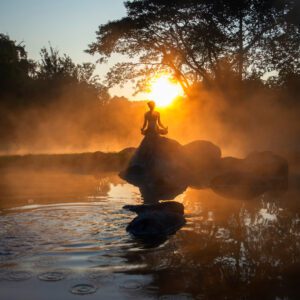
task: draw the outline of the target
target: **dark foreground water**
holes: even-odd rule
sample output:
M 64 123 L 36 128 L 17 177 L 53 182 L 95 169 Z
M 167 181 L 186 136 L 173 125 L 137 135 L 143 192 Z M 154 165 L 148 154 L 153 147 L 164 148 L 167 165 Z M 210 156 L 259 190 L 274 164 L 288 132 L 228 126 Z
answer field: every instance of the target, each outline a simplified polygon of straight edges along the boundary
M 6 300 L 65 299 L 294 299 L 300 299 L 300 194 L 296 183 L 283 195 L 266 194 L 251 201 L 225 199 L 208 190 L 190 190 L 175 199 L 185 205 L 187 224 L 167 240 L 151 244 L 146 244 L 128 235 L 125 230 L 127 225 L 136 215 L 122 209 L 123 205 L 143 203 L 138 189 L 121 181 L 115 174 L 90 175 L 20 172 L 9 172 L 1 175 L 0 190 L 0 299 Z

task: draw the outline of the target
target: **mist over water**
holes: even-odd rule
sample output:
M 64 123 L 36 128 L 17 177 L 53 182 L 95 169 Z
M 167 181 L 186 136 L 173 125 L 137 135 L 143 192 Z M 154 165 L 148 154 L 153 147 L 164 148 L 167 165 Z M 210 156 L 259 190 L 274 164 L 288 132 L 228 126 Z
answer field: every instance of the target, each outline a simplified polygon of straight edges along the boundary
M 8 127 L 4 128 L 5 134 L 1 147 L 1 154 L 52 153 L 62 153 L 104 151 L 119 151 L 127 147 L 137 147 L 141 140 L 140 130 L 147 107 L 145 101 L 129 101 L 124 98 L 114 98 L 103 104 L 100 100 L 94 101 L 74 98 L 74 92 L 66 91 L 52 104 L 45 107 L 33 107 L 8 113 L 12 128 Z M 246 99 L 231 99 L 217 92 L 202 90 L 192 100 L 183 98 L 175 100 L 171 106 L 160 109 L 163 123 L 169 127 L 169 137 L 175 139 L 184 144 L 197 139 L 208 140 L 221 147 L 223 155 L 238 156 L 244 156 L 255 149 L 259 151 L 268 150 L 288 155 L 299 150 L 299 139 L 300 129 L 298 119 L 299 108 L 295 106 L 291 107 L 280 102 L 281 95 L 271 92 L 262 91 L 252 94 Z

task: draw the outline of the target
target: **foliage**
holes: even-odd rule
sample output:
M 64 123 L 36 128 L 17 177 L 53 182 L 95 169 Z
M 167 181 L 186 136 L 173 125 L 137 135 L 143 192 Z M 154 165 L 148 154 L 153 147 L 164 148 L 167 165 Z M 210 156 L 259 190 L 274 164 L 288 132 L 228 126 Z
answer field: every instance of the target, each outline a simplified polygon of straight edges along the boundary
M 41 57 L 40 61 L 33 61 L 28 59 L 25 47 L 22 43 L 18 44 L 7 36 L 0 33 L 0 86 L 1 106 L 8 106 L 12 108 L 34 105 L 42 105 L 53 102 L 53 99 L 58 97 L 61 93 L 67 90 L 74 90 L 74 99 L 81 99 L 82 103 L 87 99 L 91 99 L 95 100 L 100 99 L 107 100 L 109 96 L 107 88 L 100 83 L 98 75 L 94 77 L 95 65 L 90 63 L 75 64 L 70 57 L 65 54 L 61 56 L 59 52 L 50 45 L 49 49 L 43 47 L 40 53 Z
M 11 40 L 10 40 L 8 36 L 0 33 L 0 95 L 9 94 L 17 95 L 21 93 L 26 87 L 31 79 L 31 75 L 34 71 L 35 65 L 33 61 L 27 59 L 27 54 L 25 50 L 25 46 L 22 45 L 22 43 L 18 44 Z
M 95 65 L 90 63 L 75 64 L 69 56 L 65 54 L 61 55 L 57 49 L 55 49 L 50 45 L 49 49 L 43 47 L 40 52 L 41 58 L 40 63 L 38 61 L 35 76 L 36 80 L 40 82 L 40 86 L 44 89 L 46 88 L 49 92 L 54 92 L 54 94 L 58 92 L 62 89 L 71 88 L 88 89 L 96 98 L 98 94 L 100 99 L 107 100 L 109 97 L 107 88 L 100 83 L 98 75 L 94 75 Z
M 159 72 L 170 72 L 181 84 L 187 95 L 192 87 L 202 82 L 208 85 L 220 85 L 229 78 L 223 75 L 230 70 L 231 77 L 238 82 L 255 74 L 260 76 L 267 72 L 272 70 L 292 72 L 296 73 L 300 72 L 300 26 L 297 1 L 291 0 L 278 1 L 264 0 L 187 0 L 183 1 L 175 0 L 171 1 L 163 0 L 136 0 L 125 2 L 127 17 L 99 26 L 96 42 L 90 44 L 87 52 L 94 54 L 100 54 L 99 62 L 104 63 L 115 53 L 128 56 L 128 61 L 114 65 L 107 75 L 108 85 L 123 84 L 130 80 L 137 80 L 136 85 L 137 91 L 145 89 L 149 77 Z
M 97 77 L 93 75 L 95 69 L 95 65 L 91 63 L 75 64 L 69 56 L 65 54 L 60 57 L 59 51 L 50 46 L 49 50 L 45 47 L 41 49 L 40 56 L 41 54 L 41 60 L 39 64 L 38 63 L 37 76 L 38 78 L 46 80 L 52 80 L 81 83 L 91 84 L 95 83 Z

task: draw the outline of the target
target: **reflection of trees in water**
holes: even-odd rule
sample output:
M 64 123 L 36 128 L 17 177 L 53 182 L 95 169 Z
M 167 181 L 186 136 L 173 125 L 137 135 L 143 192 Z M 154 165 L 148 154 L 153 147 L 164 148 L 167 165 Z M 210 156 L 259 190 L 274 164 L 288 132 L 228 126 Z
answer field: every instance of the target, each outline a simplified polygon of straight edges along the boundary
M 225 287 L 248 286 L 264 285 L 268 282 L 283 282 L 287 279 L 283 277 L 300 261 L 299 252 L 299 218 L 297 212 L 292 212 L 280 207 L 276 202 L 271 202 L 261 199 L 250 202 L 245 202 L 223 199 L 208 192 L 192 192 L 187 194 L 184 202 L 187 209 L 192 208 L 194 213 L 202 217 L 202 221 L 190 224 L 193 233 L 192 237 L 185 233 L 179 234 L 180 244 L 179 250 L 183 246 L 183 256 L 190 256 L 186 241 L 190 239 L 195 246 L 190 262 L 190 266 L 197 265 L 212 267 L 216 268 L 215 279 L 219 277 L 217 281 Z
M 154 274 L 154 285 L 158 285 L 160 293 L 188 292 L 197 295 L 203 293 L 206 297 L 214 299 L 224 299 L 225 294 L 234 298 L 244 296 L 252 298 L 263 297 L 267 299 L 273 299 L 277 296 L 295 297 L 300 295 L 299 283 L 300 267 L 300 258 L 299 245 L 300 239 L 299 212 L 286 209 L 281 203 L 273 202 L 265 196 L 252 201 L 246 202 L 221 198 L 209 191 L 201 191 L 189 190 L 186 194 L 184 201 L 188 223 L 184 228 L 171 238 L 165 246 L 132 259 L 137 259 L 141 263 L 146 263 Z
M 96 176 L 95 176 L 98 181 L 98 183 L 96 187 L 96 196 L 100 196 L 101 195 L 106 196 L 110 190 L 110 177 L 98 176 L 100 175 Z

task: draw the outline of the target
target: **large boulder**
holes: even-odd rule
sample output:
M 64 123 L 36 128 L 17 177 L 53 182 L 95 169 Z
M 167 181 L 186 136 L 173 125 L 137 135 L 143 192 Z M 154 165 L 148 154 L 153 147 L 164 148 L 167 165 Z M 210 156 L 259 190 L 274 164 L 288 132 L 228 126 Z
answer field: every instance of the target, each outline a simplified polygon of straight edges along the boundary
M 267 192 L 279 193 L 286 190 L 288 186 L 288 164 L 285 159 L 269 151 L 263 152 L 254 152 L 250 154 L 244 159 L 239 159 L 230 157 L 222 158 L 221 163 L 220 174 L 211 180 L 211 188 L 217 193 L 227 197 L 241 198 L 245 198 L 247 199 L 255 197 Z
M 242 199 L 251 199 L 260 195 L 264 193 L 268 190 L 269 185 L 267 180 L 260 176 L 246 172 L 242 172 L 235 171 L 231 172 L 227 172 L 217 176 L 211 180 L 211 184 L 210 186 L 214 192 L 224 197 Z
M 133 156 L 136 150 L 136 148 L 132 147 L 128 147 L 118 152 L 119 162 L 119 166 L 120 164 L 121 169 L 125 168 L 128 164 Z
M 184 212 L 184 208 L 182 204 L 174 201 L 160 203 L 149 205 L 127 205 L 123 208 L 135 212 L 138 216 L 132 220 L 129 224 L 126 229 L 129 233 L 136 237 L 146 239 L 153 239 L 165 237 L 171 234 L 173 234 L 182 227 L 185 223 Z
M 238 172 L 242 171 L 241 169 L 244 159 L 241 159 L 233 157 L 223 157 L 222 159 L 221 157 L 220 168 L 220 174 L 228 172 Z
M 264 152 L 254 152 L 248 155 L 245 159 L 243 163 L 243 169 L 263 177 L 271 182 L 271 188 L 286 188 L 288 183 L 288 162 L 284 158 L 269 151 Z
M 146 202 L 154 202 L 160 200 L 171 200 L 177 195 L 183 192 L 187 188 L 189 175 L 188 177 L 187 175 L 189 171 L 183 159 L 183 155 L 182 146 L 177 141 L 163 137 L 157 136 L 146 136 L 143 140 L 130 161 L 126 169 L 120 173 L 121 178 L 139 187 Z
M 183 146 L 183 152 L 186 164 L 190 172 L 189 185 L 200 188 L 207 187 L 209 184 L 212 178 L 218 174 L 221 162 L 221 149 L 209 141 L 197 140 Z

